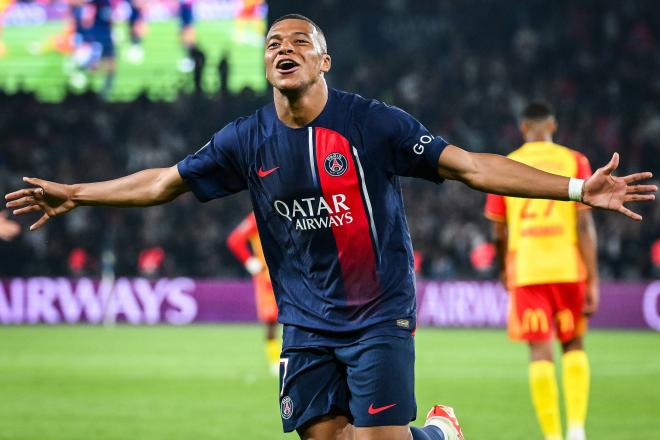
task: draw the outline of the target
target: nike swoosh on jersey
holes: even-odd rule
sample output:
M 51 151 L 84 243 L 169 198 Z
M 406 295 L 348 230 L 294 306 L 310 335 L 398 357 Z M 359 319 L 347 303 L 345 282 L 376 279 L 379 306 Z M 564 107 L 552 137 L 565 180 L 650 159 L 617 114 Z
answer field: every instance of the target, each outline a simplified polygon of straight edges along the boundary
M 278 166 L 268 170 L 263 170 L 261 166 L 258 171 L 258 176 L 261 177 L 265 177 L 279 169 L 279 166 Z
M 386 405 L 381 407 L 375 408 L 374 408 L 372 403 L 368 408 L 368 412 L 370 415 L 374 415 L 391 408 L 397 405 L 395 402 L 394 404 Z

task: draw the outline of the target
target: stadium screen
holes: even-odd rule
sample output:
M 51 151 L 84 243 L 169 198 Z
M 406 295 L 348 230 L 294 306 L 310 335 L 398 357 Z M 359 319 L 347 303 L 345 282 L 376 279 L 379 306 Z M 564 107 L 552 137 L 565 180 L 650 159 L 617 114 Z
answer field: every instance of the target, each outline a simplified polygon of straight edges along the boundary
M 103 94 L 111 101 L 130 101 L 142 93 L 155 100 L 174 100 L 179 92 L 192 92 L 197 84 L 205 93 L 214 94 L 220 89 L 221 77 L 227 78 L 226 88 L 235 93 L 246 87 L 262 92 L 266 86 L 263 70 L 263 37 L 266 25 L 267 7 L 265 0 L 0 0 L 0 87 L 6 94 L 21 91 L 33 92 L 40 100 L 53 102 L 63 99 L 67 92 L 81 93 L 90 89 Z

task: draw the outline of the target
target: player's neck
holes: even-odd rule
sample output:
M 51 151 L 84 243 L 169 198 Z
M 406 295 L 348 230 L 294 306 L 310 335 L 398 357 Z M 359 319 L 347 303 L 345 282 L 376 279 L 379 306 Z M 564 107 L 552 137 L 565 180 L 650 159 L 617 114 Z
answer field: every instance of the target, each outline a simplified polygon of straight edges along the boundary
M 300 128 L 305 126 L 318 117 L 323 110 L 328 100 L 328 89 L 325 80 L 322 78 L 300 93 L 284 93 L 277 89 L 273 90 L 275 108 L 278 117 L 282 123 L 291 128 Z
M 524 136 L 525 141 L 526 143 L 539 142 L 553 142 L 552 134 L 550 134 L 542 132 L 539 132 L 535 133 L 530 133 Z

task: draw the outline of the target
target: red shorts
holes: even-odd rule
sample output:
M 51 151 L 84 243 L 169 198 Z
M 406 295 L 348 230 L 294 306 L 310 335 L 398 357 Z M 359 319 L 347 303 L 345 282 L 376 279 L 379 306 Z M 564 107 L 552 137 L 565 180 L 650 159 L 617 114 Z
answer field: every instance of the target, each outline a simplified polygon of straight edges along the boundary
M 565 342 L 584 334 L 587 326 L 587 321 L 582 312 L 585 300 L 586 282 L 574 282 L 572 283 L 555 283 L 523 286 L 514 288 L 511 296 L 508 327 L 509 335 L 512 339 L 528 341 L 542 341 L 551 340 L 554 334 L 560 341 Z
M 255 289 L 255 299 L 258 319 L 263 322 L 269 323 L 277 321 L 278 310 L 270 278 L 267 274 L 259 274 L 253 278 L 253 281 Z

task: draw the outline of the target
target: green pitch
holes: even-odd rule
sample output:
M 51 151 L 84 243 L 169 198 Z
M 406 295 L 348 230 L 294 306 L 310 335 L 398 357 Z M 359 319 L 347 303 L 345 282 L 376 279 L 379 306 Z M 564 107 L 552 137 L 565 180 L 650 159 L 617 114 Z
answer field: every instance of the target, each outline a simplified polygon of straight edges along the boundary
M 254 326 L 193 326 L 189 327 L 116 327 L 0 327 L 0 439 L 182 439 L 292 439 L 298 436 L 280 434 L 277 381 L 268 374 L 263 353 L 262 328 Z M 456 408 L 468 440 L 540 439 L 528 394 L 526 374 L 526 351 L 523 345 L 509 343 L 502 331 L 422 330 L 417 335 L 417 394 L 420 420 L 434 403 L 449 403 Z M 587 340 L 592 362 L 592 395 L 588 431 L 593 440 L 657 439 L 660 428 L 660 336 L 654 333 L 593 331 Z
M 130 63 L 127 57 L 130 44 L 127 25 L 119 22 L 114 32 L 117 54 L 117 71 L 111 100 L 127 101 L 133 99 L 144 90 L 151 99 L 173 100 L 179 91 L 191 91 L 193 87 L 192 74 L 179 71 L 178 64 L 185 54 L 179 42 L 179 26 L 176 20 L 150 23 L 143 42 L 144 58 L 140 63 Z M 45 101 L 59 101 L 64 97 L 68 88 L 76 91 L 72 84 L 72 78 L 75 70 L 69 56 L 61 54 L 52 48 L 52 37 L 60 33 L 65 26 L 64 22 L 52 22 L 39 26 L 5 27 L 2 37 L 9 52 L 0 59 L 0 88 L 9 92 L 24 90 L 35 92 L 39 98 Z M 196 23 L 197 42 L 207 56 L 203 77 L 203 87 L 206 92 L 213 93 L 219 89 L 218 63 L 223 56 L 227 56 L 229 61 L 229 89 L 235 93 L 248 86 L 260 92 L 266 88 L 263 67 L 263 37 L 258 33 L 259 23 L 255 21 L 239 27 L 232 20 L 202 21 Z M 89 84 L 97 91 L 102 87 L 104 73 L 99 72 L 86 75 Z

